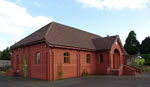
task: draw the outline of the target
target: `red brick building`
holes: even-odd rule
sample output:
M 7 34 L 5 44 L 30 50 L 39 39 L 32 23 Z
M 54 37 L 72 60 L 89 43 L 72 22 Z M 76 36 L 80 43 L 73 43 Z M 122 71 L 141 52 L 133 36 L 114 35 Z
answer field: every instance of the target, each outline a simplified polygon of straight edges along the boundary
M 23 60 L 24 56 L 26 56 L 26 60 L 28 67 L 27 66 L 28 71 L 28 75 L 26 75 L 30 78 L 34 78 L 52 81 L 55 80 L 59 79 L 60 71 L 62 75 L 62 78 L 66 78 L 77 77 L 82 75 L 84 71 L 88 73 L 89 74 L 103 74 L 108 75 L 115 71 L 117 75 L 123 75 L 125 70 L 123 70 L 130 67 L 123 68 L 124 64 L 126 64 L 126 55 L 124 49 L 120 40 L 119 36 L 113 36 L 103 37 L 74 28 L 64 25 L 57 23 L 53 22 L 49 24 L 48 24 L 30 35 L 15 44 L 11 47 L 12 53 L 12 72 L 17 72 L 20 74 L 19 75 L 23 76 L 23 69 L 22 71 L 23 64 Z M 126 73 L 134 74 L 131 69 L 127 69 Z

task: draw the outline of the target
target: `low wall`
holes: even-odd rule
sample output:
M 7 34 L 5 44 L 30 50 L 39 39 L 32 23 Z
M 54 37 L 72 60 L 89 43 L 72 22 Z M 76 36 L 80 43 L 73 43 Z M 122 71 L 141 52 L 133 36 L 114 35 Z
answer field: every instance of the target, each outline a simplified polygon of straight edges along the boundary
M 7 71 L 11 66 L 11 61 L 7 60 L 0 60 L 0 71 Z
M 11 66 L 11 61 L 9 60 L 0 60 L 0 67 Z
M 134 65 L 134 59 L 139 55 L 129 55 L 127 61 L 127 65 Z
M 136 74 L 136 70 L 129 66 L 125 65 L 123 68 L 124 71 L 123 72 L 124 75 L 135 75 Z
M 123 71 L 124 65 L 120 65 L 118 73 L 118 76 L 122 76 L 123 75 Z
M 136 71 L 136 72 L 141 73 L 142 73 L 142 72 L 141 68 L 139 68 L 135 66 L 131 65 L 130 67 L 134 68 Z

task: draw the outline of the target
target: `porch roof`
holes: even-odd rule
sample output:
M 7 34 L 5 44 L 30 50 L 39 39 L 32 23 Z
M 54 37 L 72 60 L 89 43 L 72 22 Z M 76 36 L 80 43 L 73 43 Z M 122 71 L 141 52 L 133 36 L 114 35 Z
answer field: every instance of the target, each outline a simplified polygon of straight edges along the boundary
M 110 36 L 102 38 L 97 38 L 93 39 L 93 41 L 95 45 L 97 50 L 107 50 L 111 49 L 115 41 L 119 36 L 117 35 L 115 36 Z

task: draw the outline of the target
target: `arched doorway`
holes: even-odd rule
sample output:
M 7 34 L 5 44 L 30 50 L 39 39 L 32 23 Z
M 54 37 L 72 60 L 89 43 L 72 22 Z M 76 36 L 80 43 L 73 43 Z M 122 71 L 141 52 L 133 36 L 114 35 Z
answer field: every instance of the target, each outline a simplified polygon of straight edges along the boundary
M 113 69 L 118 69 L 120 64 L 120 54 L 118 50 L 116 49 L 114 50 L 113 59 Z

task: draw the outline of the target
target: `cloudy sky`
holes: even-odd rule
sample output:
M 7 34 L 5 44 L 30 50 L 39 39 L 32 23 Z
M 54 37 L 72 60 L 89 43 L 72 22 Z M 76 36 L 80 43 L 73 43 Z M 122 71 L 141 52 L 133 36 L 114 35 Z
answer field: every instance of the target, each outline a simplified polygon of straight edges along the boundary
M 112 35 L 119 35 L 121 38 L 123 45 L 125 42 L 125 40 L 131 30 L 135 31 L 137 35 L 137 39 L 141 42 L 145 37 L 150 36 L 150 0 L 0 0 L 0 50 L 2 50 L 12 45 L 16 42 L 35 31 L 41 27 L 52 21 L 58 22 L 67 25 L 84 30 L 90 32 L 97 34 L 103 37 L 107 36 L 109 33 L 110 37 Z

